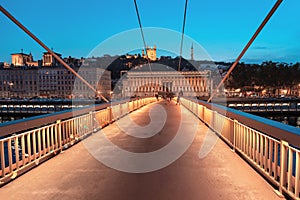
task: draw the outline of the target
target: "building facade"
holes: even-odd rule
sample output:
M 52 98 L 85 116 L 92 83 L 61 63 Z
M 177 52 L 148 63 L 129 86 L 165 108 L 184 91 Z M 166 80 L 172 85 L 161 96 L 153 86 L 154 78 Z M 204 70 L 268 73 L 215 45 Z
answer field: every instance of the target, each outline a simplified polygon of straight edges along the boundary
M 211 77 L 211 72 L 207 70 L 205 71 L 151 71 L 143 72 L 133 71 L 129 71 L 123 81 L 123 97 L 140 96 L 152 96 L 157 93 L 163 95 L 168 92 L 170 92 L 176 95 L 181 91 L 183 92 L 184 96 L 208 96 L 211 91 L 212 82 Z
M 38 62 L 35 62 L 33 59 L 33 57 L 31 53 L 30 54 L 20 53 L 13 53 L 15 54 L 11 54 L 12 58 L 12 65 L 16 67 L 23 66 L 38 66 Z
M 73 74 L 65 68 L 60 66 L 56 67 L 30 67 L 22 66 L 24 67 L 12 68 L 0 68 L 0 98 L 21 98 L 44 97 L 51 98 L 49 97 L 64 98 L 95 98 L 96 94 L 84 84 Z M 83 76 L 99 93 L 108 98 L 110 97 L 111 83 L 110 72 L 106 70 L 93 67 L 84 66 L 86 67 L 76 68 L 73 69 Z
M 42 60 L 42 66 L 59 66 L 60 64 L 56 58 L 55 60 L 55 58 L 52 54 L 48 52 L 44 52 Z M 53 52 L 57 55 L 57 56 L 61 58 L 62 55 L 58 53 Z
M 24 69 L 20 67 L 21 68 L 1 68 L 0 71 L 0 97 L 3 98 L 17 97 L 22 98 L 27 98 L 37 96 L 39 95 L 38 86 L 39 88 L 38 75 L 38 70 L 35 68 L 29 68 L 25 70 Z
M 76 97 L 86 97 L 93 98 L 98 97 L 99 99 L 101 95 L 105 97 L 106 98 L 110 98 L 111 86 L 111 72 L 107 70 L 102 69 L 93 67 L 82 67 L 77 71 L 79 75 L 89 82 L 89 83 L 92 87 L 96 89 L 96 95 L 94 91 L 93 91 L 79 79 L 73 76 L 74 81 L 73 86 L 73 91 L 72 95 Z

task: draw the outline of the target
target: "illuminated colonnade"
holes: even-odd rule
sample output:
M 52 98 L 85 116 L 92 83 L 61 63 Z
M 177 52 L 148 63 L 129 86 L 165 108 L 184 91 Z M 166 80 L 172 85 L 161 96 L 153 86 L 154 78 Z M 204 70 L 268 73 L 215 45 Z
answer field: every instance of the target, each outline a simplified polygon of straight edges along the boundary
M 208 96 L 211 83 L 210 71 L 205 71 L 185 71 L 181 72 L 175 71 L 153 71 L 141 72 L 131 71 L 127 72 L 127 76 L 123 83 L 123 93 L 125 97 L 134 96 L 153 96 L 155 93 L 162 94 L 166 92 L 171 92 L 176 94 L 181 90 L 185 96 Z

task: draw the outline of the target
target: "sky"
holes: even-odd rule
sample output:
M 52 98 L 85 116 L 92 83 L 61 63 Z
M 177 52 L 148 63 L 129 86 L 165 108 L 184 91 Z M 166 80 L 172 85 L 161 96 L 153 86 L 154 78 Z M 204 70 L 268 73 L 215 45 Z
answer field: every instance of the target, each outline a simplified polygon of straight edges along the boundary
M 10 0 L 0 0 L 0 4 L 48 46 L 65 57 L 86 57 L 93 54 L 97 48 L 102 48 L 101 54 L 119 54 L 133 51 L 137 48 L 143 48 L 143 43 L 139 30 L 139 26 L 133 0 L 88 0 L 84 1 L 68 0 L 53 0 L 49 1 L 33 0 L 22 1 Z M 189 58 L 191 45 L 194 45 L 196 59 L 201 59 L 205 51 L 213 61 L 234 61 L 277 0 L 189 0 L 187 10 L 183 56 Z M 284 0 L 276 12 L 244 56 L 241 61 L 259 63 L 270 60 L 278 62 L 296 63 L 300 61 L 300 17 L 299 13 L 300 0 Z M 152 46 L 156 45 L 158 49 L 171 51 L 178 55 L 180 47 L 180 34 L 182 30 L 183 16 L 185 0 L 137 0 L 142 24 L 145 29 L 145 38 L 147 45 Z M 25 54 L 31 52 L 35 60 L 41 59 L 44 50 L 5 16 L 0 12 L 0 61 L 11 62 L 11 53 L 20 53 L 22 48 Z

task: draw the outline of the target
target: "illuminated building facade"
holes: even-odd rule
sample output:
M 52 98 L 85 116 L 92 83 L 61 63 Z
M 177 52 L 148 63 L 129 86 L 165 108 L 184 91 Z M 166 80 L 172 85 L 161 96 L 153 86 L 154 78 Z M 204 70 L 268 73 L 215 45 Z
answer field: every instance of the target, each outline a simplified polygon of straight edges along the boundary
M 48 52 L 44 52 L 42 60 L 42 66 L 59 66 L 60 64 L 57 59 L 56 60 L 52 54 Z M 58 56 L 61 57 L 62 55 L 58 53 L 54 53 Z
M 20 53 L 13 53 L 15 54 L 11 54 L 12 58 L 12 65 L 16 67 L 23 66 L 38 66 L 38 62 L 34 62 L 33 59 L 33 57 L 31 53 L 30 54 Z
M 65 68 L 60 66 L 56 67 L 24 67 L 12 68 L 0 68 L 0 98 L 24 98 L 41 97 L 72 98 L 76 97 L 85 98 L 95 98 L 96 94 L 79 80 L 77 80 L 74 74 L 73 74 Z M 97 91 L 107 98 L 110 96 L 111 86 L 111 82 L 110 71 L 93 67 L 86 67 L 74 68 L 74 70 L 84 77 Z
M 210 92 L 212 84 L 211 77 L 211 72 L 206 70 L 206 71 L 150 71 L 143 72 L 135 71 L 128 71 L 126 77 L 123 82 L 123 97 L 140 96 L 152 96 L 157 93 L 160 94 L 164 94 L 168 92 L 175 94 L 178 94 L 181 90 L 185 96 L 208 96 Z

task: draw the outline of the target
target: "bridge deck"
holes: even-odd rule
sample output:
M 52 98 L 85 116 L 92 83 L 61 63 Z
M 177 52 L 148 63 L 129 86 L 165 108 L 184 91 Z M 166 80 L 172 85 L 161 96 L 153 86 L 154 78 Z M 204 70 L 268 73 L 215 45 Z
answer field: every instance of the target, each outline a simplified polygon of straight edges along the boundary
M 145 114 L 152 108 L 154 119 L 153 123 L 157 123 L 157 127 L 161 122 L 161 114 L 157 108 L 164 107 L 168 117 L 163 129 L 157 134 L 149 138 L 136 138 L 128 135 L 118 128 L 118 123 L 114 123 L 88 138 L 85 142 L 81 142 L 6 185 L 0 189 L 0 199 L 121 199 L 233 199 L 279 199 L 274 192 L 272 187 L 244 161 L 219 139 L 208 155 L 200 160 L 198 154 L 208 131 L 207 127 L 186 110 L 173 102 L 167 105 L 163 101 L 152 104 L 130 114 L 129 117 L 138 124 L 145 125 L 150 122 L 150 116 Z M 114 149 L 103 143 L 97 145 L 93 142 L 100 138 L 103 134 L 118 146 L 129 151 L 140 153 L 151 152 L 159 149 L 172 142 L 180 128 L 180 121 L 183 122 L 183 130 L 188 137 L 193 139 L 191 145 L 181 157 L 168 166 L 156 171 L 145 173 L 127 173 L 118 171 L 106 166 L 100 162 L 87 151 L 86 146 L 90 144 L 100 147 L 98 152 L 110 159 L 114 155 Z M 128 122 L 128 118 L 126 117 L 119 122 L 131 130 L 133 125 Z M 141 131 L 145 129 L 137 129 L 141 137 L 146 137 L 148 133 Z M 197 132 L 194 139 L 191 133 L 196 126 Z M 133 162 L 130 166 L 139 165 Z M 177 144 L 180 149 L 181 144 Z

